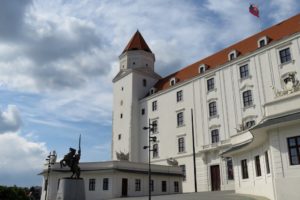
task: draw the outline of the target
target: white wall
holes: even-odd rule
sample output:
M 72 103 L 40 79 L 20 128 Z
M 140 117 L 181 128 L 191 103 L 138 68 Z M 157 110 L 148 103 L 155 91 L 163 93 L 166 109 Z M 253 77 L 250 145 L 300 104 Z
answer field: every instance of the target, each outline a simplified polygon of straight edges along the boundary
M 252 53 L 234 60 L 216 69 L 213 69 L 200 76 L 162 91 L 144 99 L 140 100 L 140 108 L 147 108 L 147 112 L 145 116 L 140 116 L 140 127 L 141 135 L 140 142 L 141 146 L 147 145 L 147 132 L 143 132 L 142 127 L 146 125 L 148 118 L 158 120 L 159 130 L 156 135 L 159 140 L 159 158 L 153 160 L 153 162 L 166 163 L 166 159 L 172 157 L 180 161 L 181 157 L 185 156 L 191 160 L 192 150 L 190 109 L 194 110 L 194 120 L 196 152 L 207 154 L 209 158 L 210 151 L 217 151 L 220 153 L 229 146 L 223 145 L 232 143 L 237 144 L 244 142 L 252 137 L 247 131 L 243 132 L 238 132 L 239 126 L 249 120 L 255 120 L 257 125 L 265 115 L 264 106 L 267 102 L 275 101 L 275 94 L 271 87 L 273 86 L 279 90 L 284 90 L 284 84 L 282 80 L 283 75 L 289 72 L 297 71 L 298 80 L 300 76 L 300 68 L 296 66 L 299 62 L 299 48 L 297 34 L 278 42 L 274 42 Z M 197 158 L 197 167 L 198 171 L 204 171 L 197 174 L 200 183 L 199 190 L 209 190 L 209 181 L 210 177 L 208 168 L 213 163 L 209 161 L 206 164 Z M 293 59 L 293 62 L 282 65 L 279 61 L 279 50 L 290 46 Z M 253 106 L 245 109 L 243 105 L 242 93 L 248 89 L 252 90 Z M 218 148 L 212 148 L 210 131 L 215 128 L 219 129 L 220 138 L 221 142 L 218 144 Z M 210 119 L 208 115 L 208 103 L 212 101 L 217 101 L 218 116 Z M 186 154 L 178 154 L 177 139 L 180 135 L 186 137 Z M 244 80 L 240 80 L 239 67 L 248 63 L 249 69 L 250 77 Z M 185 125 L 181 127 L 177 127 L 176 122 L 176 113 L 183 110 L 184 114 Z M 215 90 L 207 93 L 207 80 L 213 76 L 215 79 Z M 193 179 L 189 179 L 184 185 L 184 191 L 190 191 L 193 185 Z M 183 90 L 183 101 L 178 103 L 176 100 L 176 91 Z M 147 151 L 140 151 L 139 161 L 147 162 Z M 189 177 L 193 175 L 192 161 L 187 164 Z M 158 107 L 157 111 L 152 112 L 152 101 L 157 101 Z M 222 186 L 223 189 L 232 187 L 228 181 L 229 186 Z M 223 176 L 222 178 L 223 182 L 227 182 Z M 220 166 L 222 166 L 221 160 L 219 162 Z M 205 180 L 206 184 L 200 182 Z
M 110 170 L 111 171 L 100 171 L 82 172 L 82 178 L 84 179 L 85 191 L 86 199 L 91 200 L 101 200 L 122 197 L 122 179 L 124 178 L 128 179 L 128 196 L 144 196 L 148 195 L 148 173 L 133 173 L 119 172 Z M 152 180 L 154 180 L 154 191 L 151 193 L 154 195 L 171 194 L 176 193 L 174 190 L 174 183 L 176 180 L 179 184 L 179 192 L 177 193 L 182 193 L 182 176 L 172 176 L 160 175 L 152 174 Z M 50 175 L 50 180 L 49 184 L 48 197 L 47 199 L 51 200 L 56 199 L 57 192 L 58 188 L 58 182 L 60 178 L 64 177 L 68 177 L 69 173 L 60 173 L 52 172 Z M 135 191 L 135 179 L 141 179 L 141 191 Z M 103 190 L 103 178 L 109 178 L 109 185 L 108 190 Z M 95 190 L 91 191 L 89 189 L 89 179 L 95 179 Z M 162 193 L 161 185 L 161 181 L 167 181 L 167 191 Z M 43 182 L 42 195 L 41 199 L 45 200 L 44 179 Z
M 272 175 L 273 173 L 272 168 L 271 157 L 268 142 L 262 146 L 250 151 L 242 153 L 242 154 L 234 156 L 234 170 L 236 179 L 235 184 L 235 189 L 236 193 L 240 193 L 249 194 L 267 197 L 272 200 L 275 198 L 274 192 Z M 243 159 L 247 159 L 248 175 L 249 176 L 247 179 L 243 179 L 242 177 L 241 160 L 245 160 Z M 259 156 L 260 160 L 261 176 L 256 176 L 255 161 L 255 156 Z M 267 173 L 266 169 L 265 154 L 266 151 L 268 151 L 271 173 Z
M 296 136 L 300 136 L 300 127 L 299 123 L 295 125 L 284 126 L 279 128 L 275 130 L 270 131 L 270 140 L 272 147 L 271 146 L 272 156 L 272 163 L 274 167 L 274 176 L 276 192 L 278 197 L 277 200 L 282 200 L 286 199 L 293 200 L 299 200 L 299 195 L 300 175 L 300 165 L 290 165 L 287 142 L 287 138 Z

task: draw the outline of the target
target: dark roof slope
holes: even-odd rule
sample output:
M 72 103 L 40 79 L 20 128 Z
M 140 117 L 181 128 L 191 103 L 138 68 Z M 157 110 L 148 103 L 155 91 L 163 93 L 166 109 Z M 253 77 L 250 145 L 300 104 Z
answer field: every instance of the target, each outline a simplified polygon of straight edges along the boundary
M 170 87 L 169 83 L 169 79 L 175 76 L 178 82 L 182 82 L 191 79 L 199 74 L 198 69 L 201 64 L 205 64 L 210 68 L 208 69 L 216 68 L 228 62 L 228 55 L 232 50 L 236 50 L 240 55 L 238 56 L 245 55 L 258 49 L 257 42 L 262 37 L 266 36 L 270 39 L 270 43 L 280 40 L 295 33 L 300 32 L 300 14 L 292 17 L 282 22 L 277 24 L 254 35 L 241 41 L 218 52 L 214 54 L 196 62 L 176 72 L 165 77 L 157 82 L 155 86 L 154 86 L 158 91 L 166 89 Z

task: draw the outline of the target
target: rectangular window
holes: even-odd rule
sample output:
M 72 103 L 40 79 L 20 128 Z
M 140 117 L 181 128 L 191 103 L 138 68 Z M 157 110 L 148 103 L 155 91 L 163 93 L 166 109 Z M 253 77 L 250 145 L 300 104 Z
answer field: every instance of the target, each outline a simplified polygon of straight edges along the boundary
M 217 114 L 217 109 L 216 102 L 213 102 L 209 103 L 209 116 L 212 117 L 216 116 Z
M 162 186 L 161 184 L 162 188 L 162 192 L 166 192 L 167 190 L 167 182 L 166 181 L 162 181 Z
M 95 179 L 89 179 L 89 191 L 95 191 Z
M 135 179 L 135 191 L 141 191 L 141 180 L 139 179 Z
M 183 179 L 183 181 L 186 181 L 186 167 L 187 166 L 183 165 L 178 166 L 182 169 Z
M 157 101 L 153 101 L 152 104 L 152 111 L 156 111 L 157 109 Z
M 251 90 L 246 90 L 248 91 L 243 92 L 243 101 L 244 107 L 248 107 L 253 105 L 252 94 Z
M 183 126 L 184 124 L 183 112 L 179 112 L 178 114 L 177 112 L 177 126 Z
M 241 66 L 240 69 L 240 78 L 243 79 L 248 78 L 249 77 L 249 73 L 248 64 Z
M 152 130 L 151 128 L 152 132 L 153 133 L 157 133 L 158 131 L 158 121 L 157 120 L 153 120 L 151 124 L 152 124 Z
M 291 57 L 290 48 L 287 48 L 279 51 L 280 59 L 281 64 L 286 63 L 290 61 L 291 61 Z
M 267 174 L 271 173 L 270 172 L 270 167 L 269 162 L 268 151 L 265 151 L 265 156 L 266 170 Z
M 205 71 L 205 66 L 204 68 L 203 66 L 199 68 L 199 73 L 204 73 Z
M 141 114 L 144 115 L 145 114 L 145 110 L 144 107 L 141 111 Z
M 109 190 L 109 179 L 108 178 L 104 178 L 103 181 L 103 190 Z
M 174 192 L 178 193 L 179 191 L 179 183 L 180 182 L 176 181 L 174 183 Z
M 152 193 L 154 190 L 154 180 L 151 180 L 150 183 L 150 187 Z
M 181 90 L 177 92 L 177 102 L 179 102 L 183 100 L 183 94 L 182 90 Z
M 118 140 L 121 140 L 121 134 L 118 134 Z
M 211 139 L 212 143 L 218 143 L 219 141 L 219 130 L 217 129 L 215 129 L 211 131 L 211 137 L 212 141 Z
M 227 164 L 227 176 L 228 180 L 233 180 L 234 178 L 233 165 L 232 158 L 227 158 L 227 162 L 226 160 Z
M 260 159 L 258 154 L 256 157 L 255 155 L 255 163 L 256 175 L 257 177 L 261 176 L 261 172 Z
M 235 58 L 235 54 L 233 53 L 231 53 L 229 57 L 230 57 L 230 60 L 233 60 Z
M 210 91 L 214 89 L 214 78 L 211 78 L 207 80 L 207 90 Z
M 147 85 L 147 80 L 145 79 L 143 79 L 143 86 L 146 87 Z
M 184 152 L 185 152 L 185 142 L 184 137 L 180 137 L 179 139 L 178 137 L 178 151 L 179 153 Z
M 299 165 L 300 163 L 300 136 L 295 136 L 297 137 L 293 137 L 287 138 L 288 145 L 288 149 L 289 155 L 290 165 Z
M 259 47 L 262 47 L 266 45 L 266 41 L 263 39 L 259 41 Z
M 243 159 L 245 160 L 241 160 L 241 165 L 242 175 L 242 179 L 248 179 L 248 177 L 249 179 L 248 174 L 247 159 Z
M 153 147 L 152 151 L 153 155 L 153 158 L 157 158 L 159 154 L 158 149 L 158 144 L 154 144 Z

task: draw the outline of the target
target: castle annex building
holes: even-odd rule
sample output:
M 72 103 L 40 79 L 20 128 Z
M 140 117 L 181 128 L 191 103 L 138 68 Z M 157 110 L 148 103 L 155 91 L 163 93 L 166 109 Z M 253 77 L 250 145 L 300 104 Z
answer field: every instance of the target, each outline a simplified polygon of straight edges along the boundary
M 196 187 L 198 191 L 234 190 L 238 193 L 242 193 L 265 196 L 272 200 L 299 199 L 300 170 L 300 14 L 286 20 L 167 76 L 163 78 L 155 72 L 155 56 L 145 41 L 140 32 L 136 32 L 120 56 L 120 70 L 113 80 L 113 90 L 114 94 L 113 115 L 112 160 L 118 160 L 120 153 L 129 154 L 129 161 L 148 163 L 148 151 L 142 148 L 148 145 L 148 130 L 143 130 L 144 126 L 155 125 L 151 130 L 151 135 L 157 137 L 157 141 L 152 143 L 151 162 L 155 164 L 165 165 L 177 163 L 182 169 L 185 175 L 185 179 L 182 184 L 183 192 L 194 192 Z

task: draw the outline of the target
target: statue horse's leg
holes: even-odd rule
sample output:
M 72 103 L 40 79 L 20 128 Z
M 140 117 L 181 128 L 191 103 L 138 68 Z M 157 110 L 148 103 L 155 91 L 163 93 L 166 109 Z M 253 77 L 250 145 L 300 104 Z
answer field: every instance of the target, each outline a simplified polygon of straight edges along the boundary
M 76 174 L 78 180 L 80 177 L 80 172 L 81 172 L 79 167 L 78 166 Z

